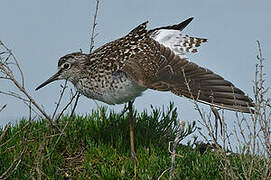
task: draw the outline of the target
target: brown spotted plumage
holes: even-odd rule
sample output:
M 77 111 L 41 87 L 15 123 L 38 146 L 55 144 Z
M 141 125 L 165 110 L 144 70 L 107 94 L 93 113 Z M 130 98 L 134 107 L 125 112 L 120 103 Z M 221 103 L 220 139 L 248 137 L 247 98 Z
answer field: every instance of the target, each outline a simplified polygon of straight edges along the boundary
M 66 79 L 72 82 L 79 92 L 88 97 L 102 101 L 109 104 L 118 104 L 127 102 L 133 100 L 148 88 L 161 91 L 170 91 L 179 96 L 183 96 L 197 101 L 217 107 L 242 112 L 253 112 L 253 102 L 243 91 L 237 88 L 230 82 L 209 70 L 189 61 L 187 57 L 187 53 L 195 53 L 200 45 L 208 40 L 201 38 L 191 37 L 182 33 L 182 30 L 191 22 L 192 18 L 176 25 L 162 27 L 151 30 L 146 30 L 147 21 L 141 24 L 124 37 L 104 45 L 90 54 L 74 53 L 64 56 L 59 60 L 57 73 L 37 88 L 38 89 L 55 80 Z

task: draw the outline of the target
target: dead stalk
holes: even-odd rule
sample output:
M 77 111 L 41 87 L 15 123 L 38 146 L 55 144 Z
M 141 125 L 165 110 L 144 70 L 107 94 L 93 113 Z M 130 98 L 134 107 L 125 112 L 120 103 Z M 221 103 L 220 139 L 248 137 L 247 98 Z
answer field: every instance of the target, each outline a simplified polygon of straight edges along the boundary
M 90 48 L 89 53 L 91 53 L 94 47 L 94 40 L 97 34 L 95 34 L 95 29 L 97 25 L 96 20 L 97 22 L 97 17 L 99 6 L 99 2 L 101 1 L 97 0 L 96 0 L 96 4 L 95 13 L 93 18 L 93 22 L 91 34 L 90 43 Z
M 5 104 L 0 108 L 0 112 L 1 112 L 6 108 L 7 104 Z
M 13 54 L 10 49 L 8 49 L 6 45 L 1 41 L 0 40 L 0 45 L 4 50 L 5 53 L 9 53 L 5 61 L 1 56 L 0 60 L 0 74 L 3 74 L 0 76 L 5 78 L 3 79 L 10 80 L 15 86 L 25 97 L 22 96 L 14 92 L 8 92 L 0 91 L 0 93 L 12 96 L 25 102 L 27 102 L 27 106 L 28 106 L 30 102 L 38 109 L 38 111 L 44 115 L 44 117 L 50 121 L 51 125 L 55 127 L 52 120 L 49 116 L 36 102 L 26 90 L 24 86 L 24 78 L 23 73 L 19 64 L 18 61 Z M 15 64 L 15 68 L 20 72 L 21 82 L 21 83 L 16 79 L 10 66 Z
M 180 122 L 179 121 L 180 127 L 180 128 L 173 142 L 172 151 L 170 146 L 171 144 L 170 142 L 169 145 L 169 151 L 171 154 L 171 164 L 170 173 L 169 180 L 172 180 L 174 177 L 175 166 L 176 152 L 177 145 L 178 145 L 181 139 L 181 137 L 184 131 L 185 123 L 184 121 Z
M 52 119 L 54 119 L 56 114 L 59 107 L 64 94 L 65 90 L 67 87 L 67 80 L 65 80 L 65 82 L 63 86 L 60 86 L 63 88 L 60 90 L 60 94 L 57 104 L 56 102 L 56 107 L 52 116 Z

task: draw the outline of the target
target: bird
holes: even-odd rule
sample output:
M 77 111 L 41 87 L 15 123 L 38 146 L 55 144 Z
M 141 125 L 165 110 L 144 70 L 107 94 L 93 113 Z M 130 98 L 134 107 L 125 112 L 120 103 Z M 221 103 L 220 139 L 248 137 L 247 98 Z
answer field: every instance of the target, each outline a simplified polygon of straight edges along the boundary
M 190 36 L 184 33 L 183 30 L 194 18 L 192 17 L 178 24 L 160 27 L 148 30 L 147 25 L 148 21 L 144 22 L 133 29 L 126 35 L 118 39 L 108 43 L 98 48 L 89 54 L 78 52 L 67 54 L 59 59 L 57 72 L 34 90 L 37 90 L 56 80 L 69 80 L 79 92 L 85 96 L 111 105 L 127 103 L 131 112 L 132 102 L 146 90 L 151 89 L 161 91 L 169 91 L 178 96 L 185 97 L 201 103 L 207 104 L 213 107 L 246 113 L 254 113 L 254 105 L 253 100 L 240 89 L 236 87 L 229 81 L 212 71 L 189 60 L 188 56 L 197 52 L 199 48 L 202 44 L 207 42 L 207 39 Z M 130 141 L 134 141 L 133 140 L 133 120 L 130 121 Z M 131 147 L 132 155 L 135 156 L 134 146 L 131 142 Z

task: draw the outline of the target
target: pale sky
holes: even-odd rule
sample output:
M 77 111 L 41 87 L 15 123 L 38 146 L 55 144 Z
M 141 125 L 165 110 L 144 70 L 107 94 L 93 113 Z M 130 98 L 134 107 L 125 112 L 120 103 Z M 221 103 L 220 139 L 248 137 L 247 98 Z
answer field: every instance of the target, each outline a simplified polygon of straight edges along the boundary
M 121 0 L 110 1 L 101 0 L 97 22 L 97 30 L 98 35 L 95 40 L 95 48 L 125 35 L 132 29 L 142 22 L 149 20 L 148 28 L 152 28 L 178 23 L 190 17 L 194 17 L 194 21 L 183 31 L 191 36 L 207 38 L 209 42 L 202 45 L 198 54 L 189 56 L 191 61 L 195 62 L 219 74 L 253 97 L 253 83 L 257 53 L 256 40 L 261 40 L 265 59 L 266 85 L 270 87 L 271 51 L 271 38 L 270 34 L 271 30 L 270 12 L 271 0 L 252 1 L 238 0 L 208 0 L 200 1 L 192 0 L 188 1 L 172 0 L 165 1 L 159 0 L 153 1 L 139 0 L 135 1 Z M 82 49 L 84 53 L 89 51 L 90 32 L 95 6 L 95 0 L 82 0 L 78 1 L 70 0 L 29 0 L 25 1 L 19 0 L 1 0 L 0 7 L 1 22 L 0 27 L 0 38 L 14 53 L 19 61 L 25 76 L 25 87 L 37 102 L 43 106 L 47 113 L 52 114 L 60 89 L 60 85 L 63 81 L 54 82 L 38 91 L 33 90 L 56 71 L 58 59 L 64 55 Z M 193 103 L 187 99 L 176 96 L 170 93 L 148 90 L 140 97 L 136 99 L 135 106 L 137 110 L 150 109 L 150 105 L 157 106 L 168 105 L 172 100 L 178 108 L 180 120 L 191 121 L 199 119 L 199 115 L 194 109 Z M 0 94 L 0 106 L 7 103 L 7 108 L 0 115 L 0 125 L 4 125 L 8 122 L 14 122 L 22 117 L 28 117 L 28 108 L 20 101 Z M 85 97 L 81 97 L 76 113 L 81 114 L 86 114 L 97 108 L 95 103 Z M 0 90 L 10 90 L 15 88 L 1 79 L 0 84 Z M 225 111 L 229 118 L 225 120 L 228 124 L 235 113 Z M 105 105 L 112 109 L 119 111 L 124 105 L 111 106 Z M 201 106 L 208 111 L 209 106 Z M 64 98 L 70 98 L 67 93 Z M 106 104 L 98 102 L 99 106 Z

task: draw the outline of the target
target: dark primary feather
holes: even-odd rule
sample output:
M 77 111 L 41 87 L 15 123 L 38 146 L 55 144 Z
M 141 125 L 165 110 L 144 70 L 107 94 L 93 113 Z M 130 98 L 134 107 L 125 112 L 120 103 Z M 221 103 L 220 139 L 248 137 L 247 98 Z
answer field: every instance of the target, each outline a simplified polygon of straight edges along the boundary
M 193 17 L 190 18 L 178 24 L 173 25 L 169 26 L 165 26 L 156 28 L 149 31 L 150 32 L 151 32 L 161 29 L 169 29 L 182 31 L 193 19 Z

